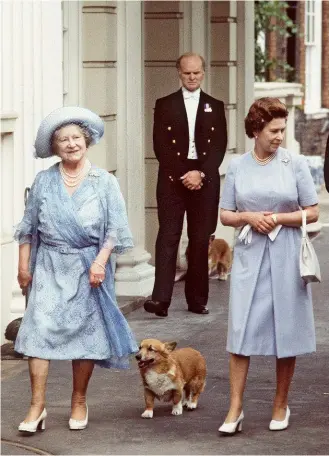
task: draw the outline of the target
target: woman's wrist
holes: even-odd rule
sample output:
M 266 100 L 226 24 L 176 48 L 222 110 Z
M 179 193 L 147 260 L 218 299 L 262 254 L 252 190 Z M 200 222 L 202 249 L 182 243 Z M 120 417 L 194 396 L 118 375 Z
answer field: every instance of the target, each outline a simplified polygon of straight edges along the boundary
M 99 266 L 105 271 L 106 269 L 106 264 L 104 264 L 100 261 L 98 260 L 94 260 L 93 263 Z
M 243 212 L 240 214 L 241 220 L 241 225 L 244 225 L 249 224 L 250 218 L 250 212 Z

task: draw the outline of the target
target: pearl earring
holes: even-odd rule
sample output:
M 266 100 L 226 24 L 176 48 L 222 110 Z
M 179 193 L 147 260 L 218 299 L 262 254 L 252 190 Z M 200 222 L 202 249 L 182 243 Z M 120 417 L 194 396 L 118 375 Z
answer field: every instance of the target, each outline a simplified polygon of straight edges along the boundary
M 258 139 L 258 136 L 255 136 L 255 139 Z

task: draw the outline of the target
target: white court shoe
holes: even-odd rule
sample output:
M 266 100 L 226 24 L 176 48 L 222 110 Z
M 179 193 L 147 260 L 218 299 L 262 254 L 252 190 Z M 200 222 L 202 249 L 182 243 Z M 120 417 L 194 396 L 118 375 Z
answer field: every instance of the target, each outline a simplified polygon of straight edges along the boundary
M 223 434 L 229 434 L 233 435 L 234 434 L 238 431 L 242 431 L 242 423 L 244 418 L 244 414 L 242 410 L 237 420 L 234 422 L 226 423 L 224 422 L 222 426 L 218 429 L 219 432 Z
M 37 420 L 28 422 L 22 421 L 17 429 L 21 432 L 25 432 L 34 433 L 37 431 L 35 430 L 44 431 L 45 429 L 45 418 L 47 417 L 47 413 L 45 408 L 44 408 Z
M 274 420 L 272 419 L 269 425 L 269 429 L 272 431 L 274 431 L 285 430 L 288 426 L 289 425 L 290 411 L 289 407 L 287 405 L 286 414 L 284 420 L 280 421 Z
M 86 403 L 86 416 L 84 420 L 76 420 L 72 418 L 69 419 L 69 428 L 72 430 L 82 430 L 86 428 L 88 423 L 88 407 Z

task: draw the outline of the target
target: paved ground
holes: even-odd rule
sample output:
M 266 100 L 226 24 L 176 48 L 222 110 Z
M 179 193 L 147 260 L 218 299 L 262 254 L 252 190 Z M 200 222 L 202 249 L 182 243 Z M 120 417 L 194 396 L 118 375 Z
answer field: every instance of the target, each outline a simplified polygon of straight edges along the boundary
M 138 340 L 148 336 L 168 340 L 176 340 L 180 347 L 192 346 L 200 350 L 206 357 L 208 368 L 207 388 L 201 397 L 199 409 L 193 412 L 186 412 L 181 416 L 171 416 L 169 404 L 157 403 L 153 420 L 144 420 L 139 416 L 143 410 L 143 394 L 138 371 L 133 359 L 131 369 L 127 371 L 96 369 L 91 382 L 88 401 L 90 414 L 89 428 L 80 432 L 73 432 L 68 429 L 69 410 L 71 389 L 71 371 L 69 362 L 53 362 L 51 366 L 47 398 L 48 415 L 45 432 L 28 437 L 21 436 L 16 430 L 29 405 L 29 384 L 26 360 L 2 362 L 2 438 L 9 440 L 2 445 L 2 454 L 139 454 L 177 455 L 190 454 L 301 454 L 316 455 L 329 454 L 329 239 L 329 226 L 325 226 L 314 242 L 322 267 L 323 282 L 313 286 L 317 341 L 317 354 L 299 357 L 290 397 L 291 425 L 287 431 L 274 433 L 267 430 L 271 414 L 271 404 L 275 387 L 275 359 L 271 357 L 253 357 L 245 397 L 245 419 L 243 433 L 231 438 L 220 437 L 216 431 L 225 417 L 228 406 L 228 357 L 225 350 L 229 282 L 210 281 L 210 315 L 201 317 L 187 312 L 183 294 L 184 283 L 180 282 L 175 285 L 173 304 L 168 319 L 155 318 L 138 308 L 127 317 Z M 329 198 L 322 216 L 323 223 L 329 223 Z M 10 442 L 16 442 L 28 448 L 13 446 Z

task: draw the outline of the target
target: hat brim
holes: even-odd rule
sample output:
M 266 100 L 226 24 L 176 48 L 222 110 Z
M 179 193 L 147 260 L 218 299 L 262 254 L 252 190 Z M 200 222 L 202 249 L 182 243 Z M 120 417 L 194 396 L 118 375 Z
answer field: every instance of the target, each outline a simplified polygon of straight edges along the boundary
M 101 118 L 96 114 L 88 109 L 79 107 L 61 107 L 50 113 L 41 123 L 38 130 L 35 142 L 35 155 L 40 158 L 47 158 L 53 155 L 51 144 L 51 139 L 54 132 L 63 125 L 74 123 L 85 126 L 89 130 L 91 137 L 91 145 L 98 143 L 104 132 L 104 124 Z

